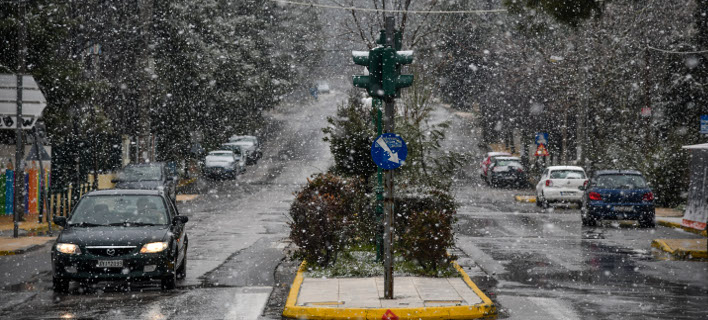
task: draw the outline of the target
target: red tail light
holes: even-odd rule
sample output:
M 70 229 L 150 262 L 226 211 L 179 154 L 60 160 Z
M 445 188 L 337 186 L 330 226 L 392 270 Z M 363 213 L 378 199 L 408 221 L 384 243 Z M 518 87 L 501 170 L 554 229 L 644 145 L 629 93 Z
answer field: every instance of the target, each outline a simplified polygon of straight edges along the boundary
M 552 185 L 552 181 L 550 180 L 546 180 L 545 184 L 547 187 L 551 187 Z
M 653 192 L 647 192 L 649 193 L 645 193 L 642 197 L 642 200 L 646 202 L 649 202 L 654 200 L 654 197 Z
M 597 201 L 602 200 L 602 198 L 600 194 L 596 192 L 590 192 L 588 195 L 589 199 L 592 200 Z
M 585 180 L 583 184 L 583 187 L 586 188 L 587 188 L 588 184 L 589 184 L 589 180 Z

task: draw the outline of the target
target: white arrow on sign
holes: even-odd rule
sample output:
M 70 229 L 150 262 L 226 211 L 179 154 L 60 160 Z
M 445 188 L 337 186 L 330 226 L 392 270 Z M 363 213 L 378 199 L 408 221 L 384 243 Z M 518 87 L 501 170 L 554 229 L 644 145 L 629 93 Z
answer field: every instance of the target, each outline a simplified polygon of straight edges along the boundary
M 382 138 L 383 137 L 379 137 L 376 142 L 381 148 L 389 154 L 389 158 L 388 160 L 395 163 L 400 163 L 397 153 L 391 151 L 387 144 L 385 142 Z

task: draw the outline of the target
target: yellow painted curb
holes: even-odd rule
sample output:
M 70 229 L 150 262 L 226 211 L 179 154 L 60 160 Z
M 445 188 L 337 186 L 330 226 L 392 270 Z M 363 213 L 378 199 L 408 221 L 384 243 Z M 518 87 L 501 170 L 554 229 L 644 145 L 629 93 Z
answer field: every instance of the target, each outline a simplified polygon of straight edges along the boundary
M 536 197 L 534 196 L 523 196 L 517 195 L 516 194 L 515 199 L 518 202 L 522 202 L 535 203 L 536 201 Z
M 674 250 L 667 244 L 661 239 L 656 239 L 652 241 L 651 246 L 653 247 L 669 253 L 672 254 L 674 254 Z
M 686 227 L 678 223 L 668 221 L 664 221 L 658 219 L 656 220 L 657 224 L 667 227 L 674 228 L 679 228 L 684 230 L 685 231 L 701 235 L 705 237 L 708 237 L 708 233 L 704 230 L 699 230 L 691 228 Z
M 497 311 L 496 307 L 490 299 L 475 285 L 464 271 L 457 263 L 453 261 L 453 266 L 462 276 L 465 282 L 484 302 L 471 306 L 422 307 L 418 308 L 390 308 L 401 320 L 410 319 L 423 320 L 474 319 L 495 316 Z M 356 319 L 379 320 L 389 308 L 335 308 L 300 306 L 295 306 L 304 277 L 306 262 L 303 261 L 298 270 L 290 290 L 283 313 L 284 317 L 290 318 L 322 320 L 327 319 L 337 320 L 342 319 Z
M 196 181 L 197 179 L 195 176 L 194 178 L 188 179 L 183 179 L 179 181 L 177 187 L 182 187 L 190 184 Z
M 651 247 L 657 248 L 670 254 L 678 258 L 686 258 L 690 257 L 694 259 L 708 259 L 708 251 L 700 250 L 684 250 L 680 248 L 673 248 L 664 241 L 664 239 L 656 239 L 652 241 Z

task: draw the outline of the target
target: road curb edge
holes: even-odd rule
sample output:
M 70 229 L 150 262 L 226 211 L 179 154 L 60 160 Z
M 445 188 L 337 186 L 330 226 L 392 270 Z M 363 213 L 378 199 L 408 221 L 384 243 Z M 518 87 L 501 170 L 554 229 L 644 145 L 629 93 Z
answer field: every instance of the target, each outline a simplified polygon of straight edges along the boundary
M 337 320 L 342 319 L 381 319 L 381 315 L 386 312 L 389 308 L 334 308 L 318 307 L 296 306 L 297 300 L 304 277 L 303 273 L 306 269 L 306 263 L 304 260 L 299 267 L 287 298 L 285 307 L 282 315 L 287 318 L 324 320 L 329 319 Z M 463 268 L 453 261 L 453 266 L 461 275 L 465 283 L 482 299 L 483 303 L 469 306 L 428 307 L 416 308 L 391 308 L 390 310 L 399 315 L 399 319 L 418 319 L 422 320 L 431 319 L 475 319 L 493 316 L 497 313 L 496 307 L 493 303 L 472 281 L 468 275 L 464 272 Z

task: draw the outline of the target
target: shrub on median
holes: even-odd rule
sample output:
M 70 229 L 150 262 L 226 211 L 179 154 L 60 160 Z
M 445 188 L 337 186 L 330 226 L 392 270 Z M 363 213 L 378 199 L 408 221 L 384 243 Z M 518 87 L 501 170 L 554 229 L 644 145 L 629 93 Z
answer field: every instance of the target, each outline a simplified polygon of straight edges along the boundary
M 428 273 L 437 271 L 440 267 L 445 268 L 457 257 L 448 255 L 448 250 L 454 246 L 454 237 L 453 228 L 455 221 L 456 205 L 452 196 L 438 191 L 434 191 L 423 197 L 413 197 L 400 199 L 396 204 L 397 212 L 396 220 L 397 248 L 406 259 L 416 262 Z
M 315 175 L 308 180 L 308 184 L 298 193 L 290 209 L 291 223 L 290 239 L 298 246 L 294 256 L 304 259 L 310 263 L 325 267 L 335 263 L 338 254 L 350 241 L 356 233 L 356 217 L 357 213 L 366 211 L 367 200 L 362 187 L 362 183 L 356 179 L 345 179 L 328 173 Z

